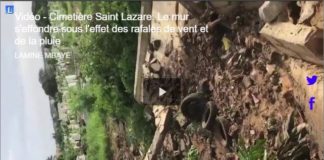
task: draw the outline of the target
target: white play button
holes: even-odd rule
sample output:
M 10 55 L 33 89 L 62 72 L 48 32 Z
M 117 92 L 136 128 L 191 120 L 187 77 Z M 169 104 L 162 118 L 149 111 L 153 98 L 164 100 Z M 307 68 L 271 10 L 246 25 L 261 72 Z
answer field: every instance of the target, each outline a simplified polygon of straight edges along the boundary
M 181 101 L 181 80 L 178 78 L 145 78 L 143 82 L 143 88 L 142 103 L 152 105 L 179 105 Z
M 165 94 L 167 92 L 161 88 L 159 88 L 159 96 L 161 96 Z

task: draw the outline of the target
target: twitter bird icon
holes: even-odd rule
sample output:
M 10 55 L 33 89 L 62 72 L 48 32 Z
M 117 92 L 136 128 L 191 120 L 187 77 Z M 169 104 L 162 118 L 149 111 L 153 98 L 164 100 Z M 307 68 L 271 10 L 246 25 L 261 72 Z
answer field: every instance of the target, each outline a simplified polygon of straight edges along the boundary
M 312 85 L 316 83 L 317 79 L 317 76 L 315 75 L 311 76 L 313 77 L 308 77 L 307 75 L 306 79 L 308 83 L 308 85 Z

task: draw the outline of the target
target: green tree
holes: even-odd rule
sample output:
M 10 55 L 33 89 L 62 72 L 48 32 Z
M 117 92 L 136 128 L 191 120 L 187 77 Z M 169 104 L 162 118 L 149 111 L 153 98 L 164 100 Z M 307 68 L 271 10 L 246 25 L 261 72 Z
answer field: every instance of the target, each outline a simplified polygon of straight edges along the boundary
M 57 88 L 57 84 L 55 76 L 55 69 L 51 67 L 48 67 L 50 68 L 43 70 L 45 69 L 40 69 L 39 72 L 39 82 L 41 83 L 42 87 L 46 94 L 52 97 L 54 97 L 58 90 Z

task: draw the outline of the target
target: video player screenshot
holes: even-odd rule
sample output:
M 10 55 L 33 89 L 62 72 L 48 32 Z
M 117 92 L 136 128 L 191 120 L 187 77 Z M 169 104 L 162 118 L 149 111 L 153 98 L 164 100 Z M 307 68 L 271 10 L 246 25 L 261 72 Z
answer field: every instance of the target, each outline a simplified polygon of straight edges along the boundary
M 61 1 L 1 1 L 1 33 L 1 88 L 1 160 L 324 160 L 324 129 L 323 88 L 324 74 L 323 37 L 324 17 L 323 1 L 221 1 L 217 0 L 197 1 L 148 1 L 144 0 L 132 1 L 113 0 L 107 1 Z

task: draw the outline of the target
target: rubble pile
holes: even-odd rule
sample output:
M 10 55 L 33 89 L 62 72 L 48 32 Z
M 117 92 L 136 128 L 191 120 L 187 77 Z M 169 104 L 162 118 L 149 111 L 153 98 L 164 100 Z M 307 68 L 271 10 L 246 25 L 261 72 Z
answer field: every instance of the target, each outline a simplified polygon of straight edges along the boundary
M 293 81 L 289 75 L 285 63 L 287 56 L 275 52 L 268 42 L 260 36 L 259 32 L 266 22 L 281 21 L 280 17 L 284 12 L 287 2 L 275 2 L 279 4 L 265 4 L 258 10 L 245 11 L 237 12 L 235 16 L 222 16 L 212 12 L 207 16 L 208 22 L 198 22 L 199 26 L 209 25 L 212 32 L 206 33 L 186 33 L 181 36 L 182 49 L 173 48 L 172 41 L 166 42 L 165 55 L 169 60 L 160 73 L 161 67 L 155 59 L 150 57 L 146 61 L 148 65 L 148 76 L 159 72 L 159 76 L 182 77 L 182 97 L 204 90 L 210 102 L 215 104 L 216 114 L 212 129 L 204 129 L 198 124 L 190 121 L 183 117 L 178 108 L 172 109 L 175 121 L 172 122 L 173 130 L 167 133 L 160 156 L 172 159 L 184 159 L 193 146 L 197 149 L 200 159 L 239 159 L 239 152 L 264 142 L 264 154 L 275 159 L 319 159 L 318 150 L 316 144 L 309 133 L 309 127 L 303 113 L 303 107 L 293 98 Z M 295 24 L 293 11 L 288 8 L 287 15 L 291 22 Z M 188 21 L 188 25 L 197 22 L 193 19 Z M 304 21 L 299 19 L 298 23 Z M 152 55 L 148 52 L 147 56 Z M 300 15 L 304 17 L 308 15 Z
M 161 42 L 160 40 L 155 40 L 151 43 L 150 44 L 146 54 L 145 55 L 145 63 L 142 65 L 143 69 L 143 73 L 145 78 L 160 78 L 162 73 L 162 68 L 160 63 L 154 55 L 154 51 L 158 50 L 160 48 Z

